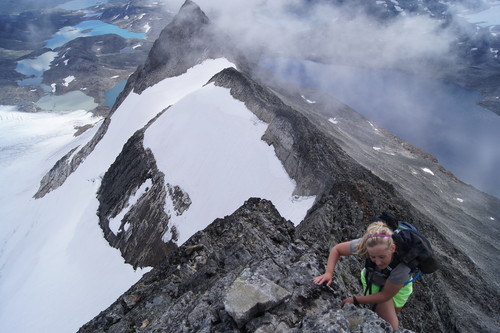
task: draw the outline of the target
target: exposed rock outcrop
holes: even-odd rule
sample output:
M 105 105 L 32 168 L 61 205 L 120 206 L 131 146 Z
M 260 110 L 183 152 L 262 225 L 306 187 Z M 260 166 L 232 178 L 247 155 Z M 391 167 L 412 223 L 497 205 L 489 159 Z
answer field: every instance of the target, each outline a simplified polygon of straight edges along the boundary
M 264 313 L 277 306 L 282 303 L 291 296 L 291 293 L 277 284 L 265 277 L 254 273 L 249 269 L 245 269 L 241 274 L 229 287 L 224 298 L 224 306 L 225 310 L 232 318 L 236 323 L 239 328 L 243 327 L 246 323 L 255 317 L 260 313 Z
M 125 260 L 135 267 L 156 266 L 175 245 L 171 241 L 163 242 L 163 236 L 167 232 L 169 217 L 164 209 L 167 196 L 166 186 L 163 173 L 156 166 L 156 162 L 150 150 L 144 148 L 142 144 L 144 135 L 143 130 L 131 137 L 124 147 L 122 152 L 111 166 L 104 176 L 97 195 L 100 204 L 98 210 L 99 222 L 105 237 L 112 246 L 120 249 Z M 130 198 L 137 196 L 136 191 L 145 185 L 144 192 L 134 203 L 130 203 Z M 118 230 L 110 228 L 110 220 L 119 218 L 115 223 L 119 226 Z
M 277 156 L 283 164 L 287 172 L 297 183 L 295 194 L 302 195 L 314 195 L 322 193 L 325 189 L 330 187 L 336 180 L 337 174 L 345 173 L 348 164 L 350 173 L 361 175 L 367 171 L 354 163 L 351 159 L 333 140 L 322 133 L 300 112 L 284 102 L 271 90 L 253 80 L 248 76 L 233 68 L 228 68 L 213 77 L 210 81 L 216 85 L 228 88 L 233 97 L 245 103 L 246 107 L 262 120 L 269 124 L 263 138 L 268 144 L 273 145 Z
M 79 332 L 154 332 L 158 331 L 179 332 L 343 332 L 392 332 L 390 326 L 369 310 L 348 306 L 341 310 L 338 301 L 350 293 L 342 277 L 345 273 L 340 269 L 332 288 L 315 286 L 310 279 L 323 271 L 324 258 L 309 245 L 296 237 L 293 224 L 283 219 L 269 200 L 251 199 L 231 215 L 217 220 L 203 231 L 199 232 L 173 253 L 156 269 L 147 274 L 109 308 L 79 330 Z M 338 266 L 345 268 L 347 261 Z M 239 298 L 239 293 L 244 293 L 245 297 Z M 349 261 L 355 267 L 356 261 Z

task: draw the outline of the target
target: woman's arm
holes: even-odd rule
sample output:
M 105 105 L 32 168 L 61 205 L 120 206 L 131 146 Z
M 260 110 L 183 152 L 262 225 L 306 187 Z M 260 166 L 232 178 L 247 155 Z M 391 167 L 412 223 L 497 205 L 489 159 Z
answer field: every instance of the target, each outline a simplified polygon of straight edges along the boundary
M 313 281 L 316 284 L 322 284 L 326 281 L 328 287 L 332 282 L 335 267 L 340 256 L 345 256 L 352 255 L 350 248 L 350 242 L 344 242 L 334 246 L 331 250 L 329 255 L 326 269 L 324 274 L 314 278 Z
M 356 300 L 361 304 L 377 304 L 382 303 L 390 299 L 395 296 L 404 285 L 404 284 L 398 285 L 400 284 L 395 284 L 387 280 L 382 291 L 371 295 L 363 296 L 356 296 Z M 342 301 L 340 305 L 342 306 L 347 303 L 354 303 L 353 296 Z

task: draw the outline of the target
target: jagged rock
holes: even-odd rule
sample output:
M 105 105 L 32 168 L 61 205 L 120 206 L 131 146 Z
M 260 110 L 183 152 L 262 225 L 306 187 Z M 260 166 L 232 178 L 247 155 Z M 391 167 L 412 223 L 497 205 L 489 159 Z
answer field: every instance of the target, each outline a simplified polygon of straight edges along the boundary
M 167 187 L 168 193 L 172 201 L 176 215 L 181 215 L 188 209 L 192 202 L 190 198 L 188 193 L 184 192 L 178 185 L 173 186 L 167 183 Z
M 56 163 L 42 179 L 40 182 L 40 186 L 34 197 L 36 199 L 40 198 L 52 190 L 62 185 L 66 179 L 72 171 L 70 165 L 70 159 L 73 154 L 78 148 L 78 147 L 72 149 L 65 155 L 59 160 Z
M 362 332 L 379 333 L 387 333 L 393 331 L 390 325 L 382 320 L 378 316 L 368 309 L 358 309 L 351 305 L 346 305 L 346 310 L 328 311 L 321 314 L 307 317 L 304 319 L 302 328 L 304 331 L 332 333 L 345 332 L 351 332 L 355 330 L 358 330 Z
M 349 163 L 349 172 L 362 174 L 367 172 L 354 163 L 350 163 L 351 159 L 335 142 L 316 129 L 310 121 L 299 112 L 284 102 L 271 90 L 253 80 L 247 75 L 233 68 L 227 68 L 213 77 L 210 81 L 216 85 L 228 88 L 233 97 L 245 103 L 246 107 L 262 120 L 269 124 L 263 138 L 268 144 L 273 145 L 277 156 L 283 164 L 286 171 L 297 183 L 294 194 L 301 195 L 316 195 L 321 193 L 335 181 L 335 174 L 345 172 L 345 166 Z
M 163 208 L 168 195 L 163 173 L 158 170 L 152 151 L 143 147 L 143 136 L 148 124 L 145 128 L 135 133 L 124 146 L 122 151 L 103 177 L 97 196 L 100 204 L 98 209 L 99 223 L 104 232 L 104 236 L 112 246 L 120 249 L 125 260 L 135 267 L 156 266 L 176 245 L 171 241 L 165 242 L 163 237 L 169 228 L 168 225 L 169 217 Z M 151 183 L 151 187 L 146 188 L 146 192 L 131 207 L 127 207 L 130 198 L 148 179 Z M 110 219 L 115 218 L 126 209 L 128 210 L 121 220 L 118 233 L 110 229 Z M 186 201 L 190 198 L 177 186 L 176 194 Z M 181 206 L 178 202 L 176 210 L 180 211 L 187 206 Z
M 155 332 L 160 331 L 181 332 L 305 332 L 308 328 L 333 326 L 343 327 L 345 332 L 364 332 L 367 326 L 373 327 L 367 332 L 377 332 L 376 328 L 387 329 L 388 324 L 368 310 L 339 309 L 339 301 L 350 292 L 338 275 L 330 288 L 315 286 L 311 279 L 323 270 L 325 258 L 315 252 L 311 246 L 295 238 L 293 225 L 281 217 L 270 201 L 252 198 L 230 216 L 216 220 L 204 230 L 197 233 L 175 251 L 158 267 L 149 272 L 136 284 L 105 311 L 81 328 L 78 332 Z M 275 297 L 267 295 L 263 301 L 253 302 L 235 316 L 237 299 L 232 298 L 247 288 L 260 297 L 272 291 Z M 338 269 L 346 268 L 345 263 L 341 263 Z M 268 305 L 257 306 L 259 302 Z M 343 325 L 333 321 L 338 319 Z
M 286 299 L 290 297 L 291 293 L 263 276 L 253 274 L 249 269 L 245 269 L 242 273 L 231 285 L 224 299 L 224 308 L 235 321 L 240 328 L 259 313 L 267 311 L 278 305 Z

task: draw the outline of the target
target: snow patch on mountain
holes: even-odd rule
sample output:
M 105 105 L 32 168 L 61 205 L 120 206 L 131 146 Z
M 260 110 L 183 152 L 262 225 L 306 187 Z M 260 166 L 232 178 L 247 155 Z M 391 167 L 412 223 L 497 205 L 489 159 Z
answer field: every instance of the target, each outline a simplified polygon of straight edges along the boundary
M 216 218 L 230 214 L 239 207 L 250 197 L 259 197 L 271 200 L 283 216 L 297 224 L 303 219 L 307 211 L 313 204 L 315 197 L 297 199 L 292 195 L 296 183 L 289 177 L 271 146 L 268 145 L 261 139 L 268 125 L 261 121 L 240 102 L 232 97 L 229 90 L 209 84 L 187 96 L 169 109 L 146 131 L 144 139 L 145 146 L 151 148 L 157 160 L 159 169 L 164 172 L 167 183 L 178 185 L 189 194 L 193 204 L 180 216 L 172 215 L 170 220 L 176 227 L 179 233 L 179 243 L 183 243 L 196 232 L 204 228 Z
M 328 121 L 333 124 L 336 125 L 338 124 L 338 121 L 336 117 L 332 117 L 334 118 L 329 118 Z
M 151 179 L 147 179 L 137 190 L 129 199 L 127 204 L 118 215 L 113 218 L 111 218 L 109 222 L 109 226 L 112 232 L 116 235 L 120 230 L 121 222 L 124 217 L 129 211 L 132 206 L 137 203 L 137 202 L 143 194 L 147 192 L 147 191 L 152 185 Z M 124 229 L 128 228 L 127 223 L 124 227 Z
M 303 95 L 300 96 L 308 103 L 311 104 L 315 104 L 316 102 L 317 101 L 310 100 Z
M 434 172 L 428 168 L 422 168 L 423 171 L 431 175 L 434 175 Z
M 68 87 L 69 84 L 75 80 L 75 76 L 71 76 L 73 75 L 69 76 L 63 79 L 64 82 L 63 83 L 64 86 Z

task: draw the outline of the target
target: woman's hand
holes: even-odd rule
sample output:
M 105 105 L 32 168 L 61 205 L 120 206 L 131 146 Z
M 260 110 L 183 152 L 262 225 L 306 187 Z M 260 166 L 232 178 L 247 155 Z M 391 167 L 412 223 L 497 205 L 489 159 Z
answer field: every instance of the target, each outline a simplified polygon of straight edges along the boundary
M 354 304 L 354 300 L 353 297 L 348 297 L 350 298 L 347 298 L 341 301 L 340 306 L 343 307 L 346 303 L 350 303 Z
M 331 282 L 332 284 L 332 280 L 333 274 L 331 273 L 325 273 L 322 275 L 318 276 L 313 279 L 313 282 L 318 285 L 320 285 L 326 282 L 326 286 L 330 286 Z

